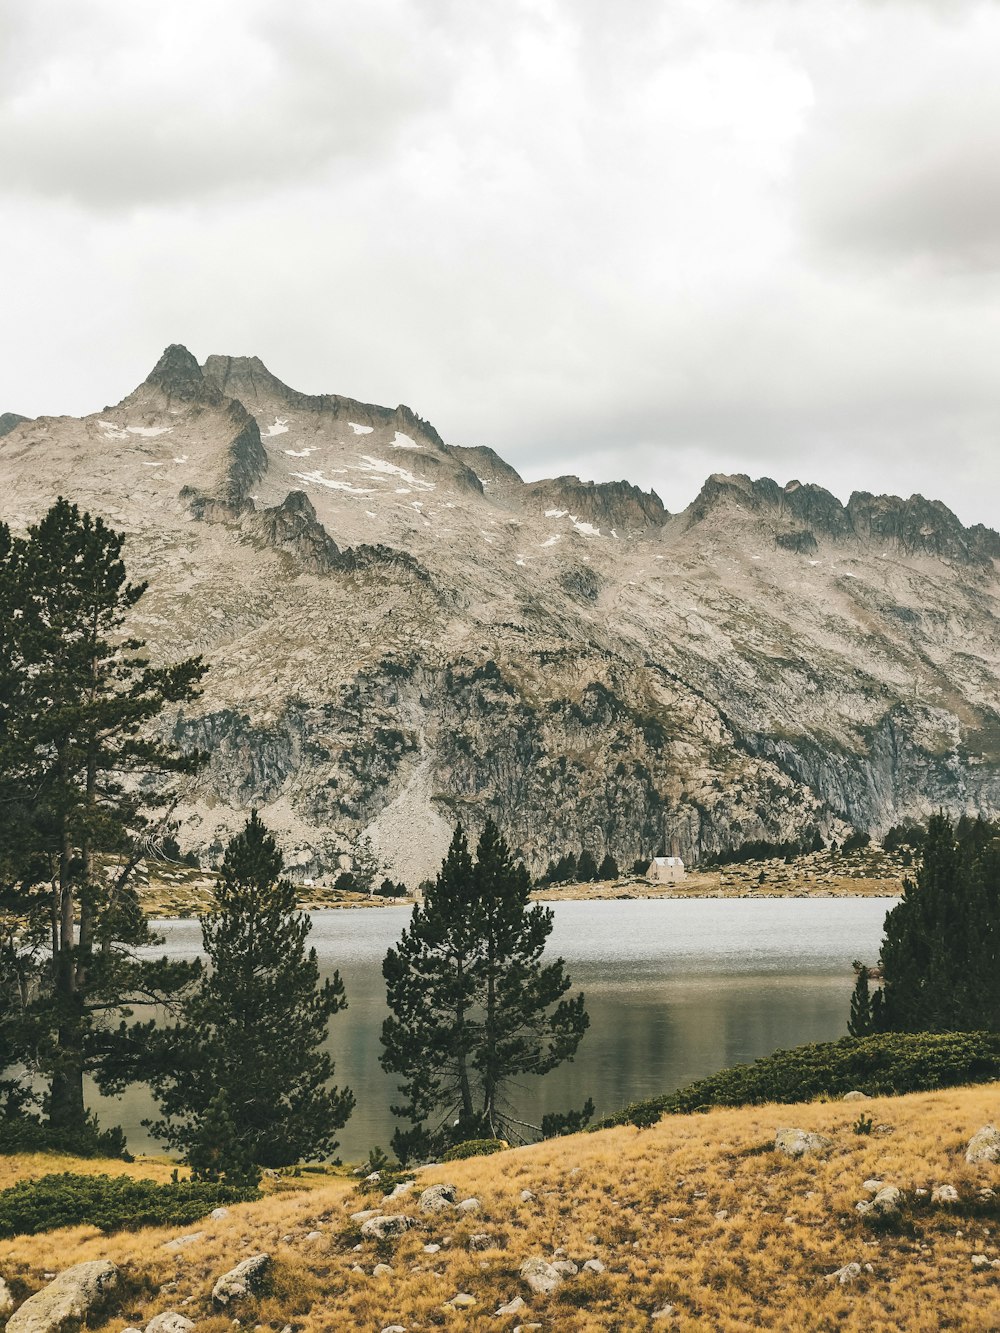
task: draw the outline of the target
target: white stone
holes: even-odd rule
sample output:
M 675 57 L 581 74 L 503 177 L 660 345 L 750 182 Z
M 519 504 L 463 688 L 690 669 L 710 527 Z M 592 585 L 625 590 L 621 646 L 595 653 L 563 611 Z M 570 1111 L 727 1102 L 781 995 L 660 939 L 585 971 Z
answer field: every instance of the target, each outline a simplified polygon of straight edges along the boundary
M 165 1311 L 152 1319 L 146 1326 L 145 1333 L 188 1333 L 195 1328 L 194 1322 L 174 1311 Z
M 73 1266 L 56 1277 L 44 1288 L 27 1299 L 7 1322 L 7 1333 L 54 1333 L 69 1321 L 83 1322 L 93 1307 L 117 1286 L 118 1274 L 116 1267 L 108 1261 L 92 1261 Z
M 856 1281 L 861 1275 L 863 1270 L 861 1264 L 857 1262 L 851 1262 L 827 1276 L 827 1281 L 836 1283 L 840 1285 L 849 1285 Z
M 601 1260 L 596 1258 L 592 1258 L 583 1264 L 583 1271 L 598 1274 L 605 1272 L 605 1266 Z
M 435 1184 L 423 1190 L 420 1196 L 418 1206 L 421 1213 L 428 1214 L 453 1210 L 455 1206 L 457 1197 L 457 1190 L 455 1186 L 447 1184 Z
M 899 1213 L 903 1200 L 902 1190 L 895 1186 L 884 1186 L 874 1197 L 871 1201 L 863 1201 L 856 1204 L 856 1210 L 863 1215 L 874 1215 L 888 1218 Z
M 373 1268 L 372 1277 L 390 1276 L 393 1274 L 393 1270 L 390 1265 L 383 1263 L 379 1263 Z
M 0 1319 L 4 1318 L 10 1314 L 14 1307 L 14 1298 L 6 1282 L 0 1277 Z
M 833 1146 L 833 1141 L 824 1135 L 805 1131 L 799 1128 L 781 1128 L 776 1131 L 774 1143 L 775 1150 L 795 1159 L 810 1155 L 821 1155 L 827 1153 Z
M 555 1266 L 540 1258 L 536 1257 L 525 1260 L 520 1269 L 520 1277 L 536 1295 L 547 1295 L 557 1290 L 564 1280 L 564 1276 Z
M 989 1124 L 984 1126 L 973 1135 L 967 1147 L 965 1157 L 967 1162 L 973 1164 L 984 1162 L 994 1163 L 1000 1160 L 1000 1132 L 995 1125 Z
M 258 1294 L 263 1288 L 271 1270 L 271 1260 L 268 1254 L 258 1254 L 249 1256 L 219 1278 L 213 1287 L 212 1298 L 216 1304 L 225 1307 L 231 1303 Z
M 496 1312 L 496 1316 L 501 1316 L 518 1314 L 527 1308 L 526 1303 L 520 1296 L 516 1296 L 509 1302 L 499 1307 Z
M 479 1200 L 473 1196 L 464 1200 L 457 1205 L 457 1208 L 460 1213 L 469 1214 L 480 1212 L 481 1206 Z
M 221 1220 L 227 1218 L 229 1215 L 229 1210 L 225 1207 L 218 1207 L 211 1212 L 210 1217 L 214 1220 Z
M 869 1099 L 868 1095 L 858 1090 L 851 1090 L 844 1094 L 842 1100 L 846 1102 L 855 1102 Z
M 935 1203 L 953 1203 L 958 1201 L 959 1197 L 957 1189 L 953 1186 L 949 1184 L 935 1186 L 931 1192 L 931 1201 Z
M 536 1196 L 530 1189 L 523 1189 L 520 1194 L 520 1200 L 525 1203 L 535 1201 Z
M 407 1215 L 397 1214 L 385 1216 L 375 1216 L 364 1222 L 361 1228 L 361 1234 L 366 1239 L 381 1240 L 398 1237 L 417 1224 L 415 1220 Z
M 163 1248 L 171 1251 L 175 1251 L 196 1243 L 204 1238 L 204 1232 L 200 1231 L 174 1238 L 164 1243 Z

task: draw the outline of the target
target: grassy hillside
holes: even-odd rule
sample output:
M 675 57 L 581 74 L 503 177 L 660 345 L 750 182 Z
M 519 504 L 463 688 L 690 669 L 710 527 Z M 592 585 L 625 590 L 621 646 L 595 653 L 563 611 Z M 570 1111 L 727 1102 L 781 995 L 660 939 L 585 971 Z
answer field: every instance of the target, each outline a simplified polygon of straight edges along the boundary
M 667 1117 L 649 1129 L 624 1126 L 421 1171 L 417 1187 L 444 1180 L 481 1201 L 479 1214 L 420 1216 L 413 1195 L 384 1204 L 385 1212 L 410 1212 L 420 1224 L 395 1242 L 362 1242 L 349 1214 L 372 1204 L 345 1179 L 282 1183 L 284 1190 L 189 1228 L 204 1235 L 177 1250 L 163 1248 L 176 1232 L 151 1230 L 105 1237 L 86 1227 L 0 1242 L 0 1273 L 22 1291 L 43 1285 L 45 1275 L 82 1259 L 109 1258 L 126 1269 L 129 1294 L 105 1333 L 172 1307 L 195 1319 L 204 1333 L 230 1329 L 232 1315 L 211 1314 L 209 1295 L 214 1278 L 248 1254 L 267 1250 L 275 1259 L 274 1294 L 239 1312 L 244 1326 L 292 1327 L 306 1333 L 335 1329 L 508 1329 L 538 1320 L 544 1330 L 642 1330 L 659 1327 L 732 1333 L 753 1328 L 829 1330 L 978 1330 L 1000 1326 L 1000 1270 L 972 1266 L 972 1255 L 1000 1256 L 1000 1201 L 981 1196 L 984 1188 L 1000 1187 L 1000 1165 L 967 1166 L 963 1150 L 972 1133 L 1000 1114 L 996 1084 L 866 1101 L 757 1106 Z M 551 1258 L 560 1247 L 578 1264 L 597 1257 L 606 1271 L 570 1276 L 554 1296 L 533 1297 L 518 1275 L 527 1257 Z M 901 1187 L 908 1200 L 898 1229 L 873 1231 L 854 1210 L 870 1177 Z M 788 1125 L 822 1133 L 835 1141 L 829 1156 L 791 1161 L 772 1150 L 775 1130 Z M 4 1161 L 5 1178 L 66 1168 L 37 1155 Z M 957 1188 L 959 1203 L 938 1206 L 917 1192 L 943 1183 Z M 862 1265 L 861 1277 L 850 1286 L 829 1282 L 828 1275 L 852 1261 Z M 519 1295 L 527 1304 L 519 1314 L 494 1319 L 494 1310 Z M 477 1302 L 465 1311 L 446 1305 L 459 1292 Z M 873 1119 L 871 1134 L 853 1132 L 860 1112 Z M 675 1316 L 651 1324 L 650 1314 L 670 1303 Z M 488 1249 L 469 1249 L 469 1237 L 487 1232 Z M 160 1164 L 128 1168 L 162 1177 Z M 372 1276 L 378 1262 L 391 1264 L 392 1274 Z M 125 1169 L 91 1162 L 79 1169 Z

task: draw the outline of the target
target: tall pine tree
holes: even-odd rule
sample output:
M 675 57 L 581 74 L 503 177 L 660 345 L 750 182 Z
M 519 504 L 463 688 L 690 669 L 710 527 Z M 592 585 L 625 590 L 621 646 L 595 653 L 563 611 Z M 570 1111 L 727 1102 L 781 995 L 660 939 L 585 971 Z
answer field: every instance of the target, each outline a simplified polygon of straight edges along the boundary
M 404 1156 L 434 1151 L 448 1143 L 473 1136 L 518 1137 L 511 1105 L 511 1084 L 525 1074 L 543 1074 L 574 1055 L 588 1025 L 582 994 L 567 1000 L 570 983 L 561 960 L 543 962 L 542 955 L 552 927 L 552 911 L 529 903 L 530 881 L 523 866 L 515 865 L 493 822 L 488 821 L 472 861 L 463 831 L 459 827 L 438 876 L 395 949 L 388 951 L 383 968 L 390 1014 L 383 1027 L 383 1067 L 402 1077 L 403 1104 L 392 1109 L 412 1123 L 409 1132 L 397 1131 L 393 1146 Z
M 995 828 L 981 821 L 963 821 L 957 831 L 943 814 L 930 818 L 915 881 L 906 881 L 902 901 L 887 914 L 881 958 L 884 978 L 881 1024 L 890 1030 L 915 1031 L 1000 1030 L 1000 849 Z
M 174 994 L 193 975 L 190 964 L 144 959 L 135 951 L 153 942 L 131 884 L 132 874 L 167 799 L 157 777 L 191 770 L 197 763 L 156 738 L 153 725 L 166 704 L 192 699 L 204 670 L 199 658 L 153 668 L 143 653 L 144 643 L 128 634 L 127 622 L 146 585 L 129 583 L 122 555 L 124 536 L 62 499 L 23 538 L 14 537 L 0 524 L 0 897 L 8 919 L 18 922 L 18 967 L 34 966 L 33 983 L 20 987 L 18 1054 L 25 1065 L 48 1081 L 47 1104 L 51 1124 L 74 1133 L 85 1126 L 84 1074 L 98 1075 L 113 1048 L 116 1027 L 130 1016 L 130 1006 Z
M 351 1091 L 329 1086 L 335 1068 L 324 1047 L 330 1018 L 347 1006 L 339 972 L 320 984 L 316 951 L 305 947 L 311 921 L 296 909 L 294 885 L 282 876 L 283 860 L 275 842 L 254 811 L 243 832 L 231 840 L 225 854 L 213 908 L 201 919 L 203 945 L 210 967 L 195 991 L 182 1000 L 178 1024 L 149 1036 L 156 1063 L 150 1079 L 164 1117 L 151 1130 L 206 1175 L 218 1166 L 232 1176 L 234 1163 L 272 1168 L 334 1153 L 337 1132 L 347 1121 L 355 1103 Z

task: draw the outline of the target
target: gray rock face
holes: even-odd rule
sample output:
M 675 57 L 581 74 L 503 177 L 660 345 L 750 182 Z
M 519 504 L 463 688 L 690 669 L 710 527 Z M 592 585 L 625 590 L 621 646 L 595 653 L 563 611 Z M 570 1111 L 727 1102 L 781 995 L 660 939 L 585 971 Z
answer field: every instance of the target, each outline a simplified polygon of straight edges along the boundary
M 373 1240 L 382 1240 L 398 1237 L 417 1224 L 415 1219 L 403 1214 L 383 1215 L 370 1218 L 362 1224 L 361 1233 L 363 1238 Z
M 294 875 L 334 875 L 367 835 L 391 877 L 412 884 L 437 869 L 459 812 L 474 839 L 490 815 L 533 873 L 573 846 L 624 864 L 672 846 L 690 863 L 751 839 L 843 838 L 847 821 L 870 831 L 934 810 L 1000 812 L 1000 757 L 994 664 L 1000 609 L 1000 536 L 962 523 L 935 501 L 855 494 L 846 505 L 818 486 L 715 475 L 684 514 L 669 516 L 657 498 L 623 482 L 595 485 L 570 477 L 526 484 L 488 449 L 451 448 L 415 412 L 291 390 L 255 358 L 211 357 L 202 368 L 189 350 L 174 344 L 133 394 L 94 417 L 22 420 L 0 438 L 0 517 L 20 531 L 62 493 L 127 531 L 132 576 L 152 578 L 140 621 L 155 661 L 200 651 L 211 665 L 201 699 L 169 722 L 178 741 L 212 754 L 180 816 L 182 846 L 213 856 L 255 803 L 276 830 Z
M 73 1266 L 62 1273 L 40 1291 L 28 1298 L 8 1320 L 6 1333 L 61 1333 L 65 1329 L 85 1320 L 92 1310 L 117 1286 L 118 1276 L 116 1266 L 106 1261 L 92 1261 Z
M 520 1268 L 520 1276 L 531 1291 L 538 1295 L 548 1295 L 557 1290 L 564 1280 L 564 1276 L 556 1266 L 539 1257 L 534 1257 L 525 1261 Z
M 781 1128 L 776 1131 L 774 1145 L 776 1151 L 794 1159 L 798 1159 L 807 1156 L 824 1155 L 832 1149 L 833 1141 L 824 1135 L 805 1131 L 797 1128 Z
M 257 1254 L 246 1258 L 218 1279 L 212 1289 L 212 1299 L 216 1305 L 225 1308 L 233 1304 L 264 1291 L 269 1280 L 272 1264 L 270 1256 L 266 1254 Z
M 869 1100 L 868 1095 L 860 1091 L 852 1090 L 844 1094 L 842 1100 L 846 1102 L 855 1102 Z
M 994 1163 L 1000 1160 L 1000 1132 L 995 1125 L 990 1124 L 983 1127 L 973 1135 L 968 1144 L 965 1156 L 967 1162 L 971 1164 L 986 1162 Z
M 152 1319 L 146 1326 L 145 1333 L 190 1333 L 196 1326 L 193 1321 L 174 1311 L 165 1311 Z
M 435 1184 L 423 1190 L 419 1199 L 418 1206 L 421 1213 L 429 1214 L 452 1211 L 456 1208 L 457 1190 L 455 1186 L 448 1184 Z
M 14 1307 L 15 1302 L 9 1287 L 4 1279 L 0 1278 L 0 1318 L 5 1318 L 10 1314 Z
M 931 1202 L 936 1203 L 950 1204 L 958 1202 L 959 1198 L 958 1192 L 956 1188 L 949 1184 L 945 1184 L 934 1187 L 931 1192 Z

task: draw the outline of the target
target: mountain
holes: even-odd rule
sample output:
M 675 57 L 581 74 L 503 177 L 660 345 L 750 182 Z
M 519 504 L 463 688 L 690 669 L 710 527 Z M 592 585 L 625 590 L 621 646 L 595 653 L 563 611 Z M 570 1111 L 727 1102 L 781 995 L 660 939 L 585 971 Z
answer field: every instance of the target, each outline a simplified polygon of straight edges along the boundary
M 417 881 L 438 865 L 456 818 L 475 835 L 491 813 L 532 869 L 580 845 L 626 864 L 665 849 L 693 861 L 745 840 L 872 830 L 939 808 L 1000 814 L 1000 720 L 997 703 L 1000 536 L 981 526 L 967 528 L 939 502 L 855 493 L 845 504 L 818 486 L 716 474 L 682 513 L 624 481 L 594 484 L 571 476 L 527 483 L 490 448 L 450 446 L 414 411 L 291 390 L 255 357 L 210 356 L 204 364 L 175 344 L 124 401 L 86 418 L 16 419 L 0 440 L 0 511 L 20 529 L 62 493 L 128 532 L 131 573 L 151 584 L 136 613 L 136 628 L 161 660 L 201 651 L 212 665 L 200 700 L 168 721 L 177 740 L 212 753 L 182 810 L 181 845 L 214 854 L 251 804 L 259 806 L 301 876 L 337 869 L 366 834 L 395 878 Z

